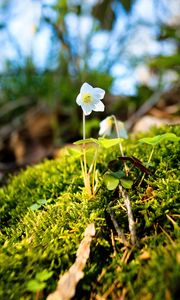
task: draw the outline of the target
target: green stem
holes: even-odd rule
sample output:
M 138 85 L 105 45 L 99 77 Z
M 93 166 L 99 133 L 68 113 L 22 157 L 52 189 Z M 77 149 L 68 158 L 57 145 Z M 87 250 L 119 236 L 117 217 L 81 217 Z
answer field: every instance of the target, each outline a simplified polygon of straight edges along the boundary
M 154 145 L 153 147 L 148 160 L 148 163 L 150 163 L 151 159 L 155 149 Z
M 87 174 L 87 169 L 86 158 L 85 147 L 85 143 L 83 143 L 83 150 L 84 164 L 84 168 L 85 178 Z M 86 138 L 85 131 L 85 115 L 83 111 L 83 140 L 87 139 Z
M 85 131 L 85 115 L 83 111 L 83 140 L 87 139 L 86 138 Z
M 155 147 L 154 145 L 151 151 L 149 156 L 147 164 L 148 163 L 149 164 L 151 160 L 152 156 L 154 152 Z M 144 179 L 145 175 L 144 173 L 143 175 L 138 186 L 139 187 L 140 187 Z
M 83 179 L 85 176 L 84 171 L 84 167 L 83 163 L 82 158 L 80 158 L 80 162 L 82 171 Z
M 87 166 L 86 155 L 85 142 L 83 145 L 83 151 L 84 167 L 84 176 L 83 174 L 84 178 L 84 182 L 87 193 L 90 195 L 92 194 L 91 192 L 90 181 L 90 177 L 87 171 Z M 83 111 L 83 140 L 87 139 L 86 138 L 85 129 L 85 115 Z
M 120 138 L 118 127 L 117 120 L 115 116 L 113 114 L 112 117 L 114 121 L 116 132 L 118 138 Z M 124 157 L 124 155 L 123 148 L 121 143 L 119 143 L 119 146 L 122 157 Z M 124 163 L 124 164 L 126 176 L 128 176 L 128 168 L 125 162 Z
M 96 150 L 93 162 L 93 167 L 92 182 L 92 186 L 93 196 L 95 193 L 95 176 L 96 166 L 97 160 L 98 148 L 96 148 Z
M 115 116 L 113 114 L 112 117 L 113 117 L 115 126 L 117 137 L 120 138 L 118 127 L 117 120 Z M 122 156 L 124 156 L 123 147 L 122 149 L 122 145 L 123 144 L 119 143 L 120 151 Z

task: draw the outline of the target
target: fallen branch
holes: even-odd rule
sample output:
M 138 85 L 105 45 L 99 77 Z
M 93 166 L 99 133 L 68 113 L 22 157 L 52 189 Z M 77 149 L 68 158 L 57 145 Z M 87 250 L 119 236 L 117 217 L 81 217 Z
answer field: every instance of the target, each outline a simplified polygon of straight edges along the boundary
M 76 286 L 80 279 L 82 279 L 84 275 L 83 270 L 86 264 L 87 259 L 89 258 L 90 250 L 90 246 L 92 239 L 92 238 L 95 234 L 95 228 L 93 223 L 88 225 L 85 231 L 83 240 L 81 242 L 78 249 L 76 254 L 76 258 L 75 262 L 66 273 L 62 276 L 58 282 L 56 290 L 47 297 L 47 300 L 68 300 L 72 298 L 75 294 L 75 292 Z

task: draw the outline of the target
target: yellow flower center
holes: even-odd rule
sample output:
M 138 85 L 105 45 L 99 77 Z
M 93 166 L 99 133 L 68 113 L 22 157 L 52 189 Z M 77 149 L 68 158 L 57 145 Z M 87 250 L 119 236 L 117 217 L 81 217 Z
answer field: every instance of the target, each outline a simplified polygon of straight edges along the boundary
M 91 103 L 92 100 L 92 96 L 88 93 L 86 93 L 82 95 L 82 101 L 85 103 Z
M 113 123 L 113 121 L 112 117 L 108 117 L 106 121 L 107 121 L 108 128 L 109 127 L 111 127 Z

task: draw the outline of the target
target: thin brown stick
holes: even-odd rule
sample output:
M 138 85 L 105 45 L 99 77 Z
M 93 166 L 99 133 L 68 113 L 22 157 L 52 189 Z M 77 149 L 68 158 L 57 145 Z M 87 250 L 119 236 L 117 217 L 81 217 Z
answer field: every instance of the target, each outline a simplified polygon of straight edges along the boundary
M 129 197 L 127 193 L 120 184 L 119 187 L 119 191 L 122 196 L 124 200 L 125 205 L 127 210 L 128 219 L 130 235 L 131 235 L 131 241 L 132 245 L 135 245 L 137 242 L 136 231 L 135 224 L 132 211 L 131 204 Z
M 114 253 L 113 252 L 113 257 L 115 257 L 117 253 L 116 250 L 114 237 L 113 230 L 111 230 L 111 241 Z
M 109 215 L 110 213 L 111 220 L 118 235 L 118 236 L 122 242 L 125 246 L 128 246 L 128 243 L 125 237 L 123 232 L 120 228 L 116 220 L 114 212 L 109 208 L 108 211 Z

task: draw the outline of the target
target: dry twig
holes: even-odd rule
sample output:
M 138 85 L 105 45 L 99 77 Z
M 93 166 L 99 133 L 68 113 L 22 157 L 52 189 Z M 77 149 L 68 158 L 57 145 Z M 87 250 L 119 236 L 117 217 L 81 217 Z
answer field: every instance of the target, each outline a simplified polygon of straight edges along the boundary
M 120 193 L 122 196 L 124 200 L 125 205 L 127 210 L 128 219 L 130 235 L 131 235 L 131 241 L 132 245 L 135 245 L 137 243 L 137 239 L 136 234 L 135 224 L 132 211 L 131 204 L 129 197 L 127 193 L 122 187 L 122 186 L 119 185 L 119 189 Z
M 115 218 L 115 215 L 113 211 L 109 208 L 108 211 L 110 215 L 111 219 L 111 220 L 118 235 L 118 236 L 122 242 L 125 246 L 128 246 L 128 243 L 125 237 L 123 232 L 120 228 Z
M 86 264 L 87 259 L 89 258 L 90 250 L 90 246 L 92 239 L 92 238 L 95 234 L 95 227 L 93 223 L 87 226 L 86 231 L 85 229 L 84 237 L 80 244 L 76 254 L 76 258 L 75 262 L 66 273 L 62 276 L 58 282 L 56 290 L 47 297 L 47 300 L 68 300 L 72 298 L 75 294 L 75 292 L 76 286 L 80 279 L 82 279 L 84 275 L 83 270 Z

